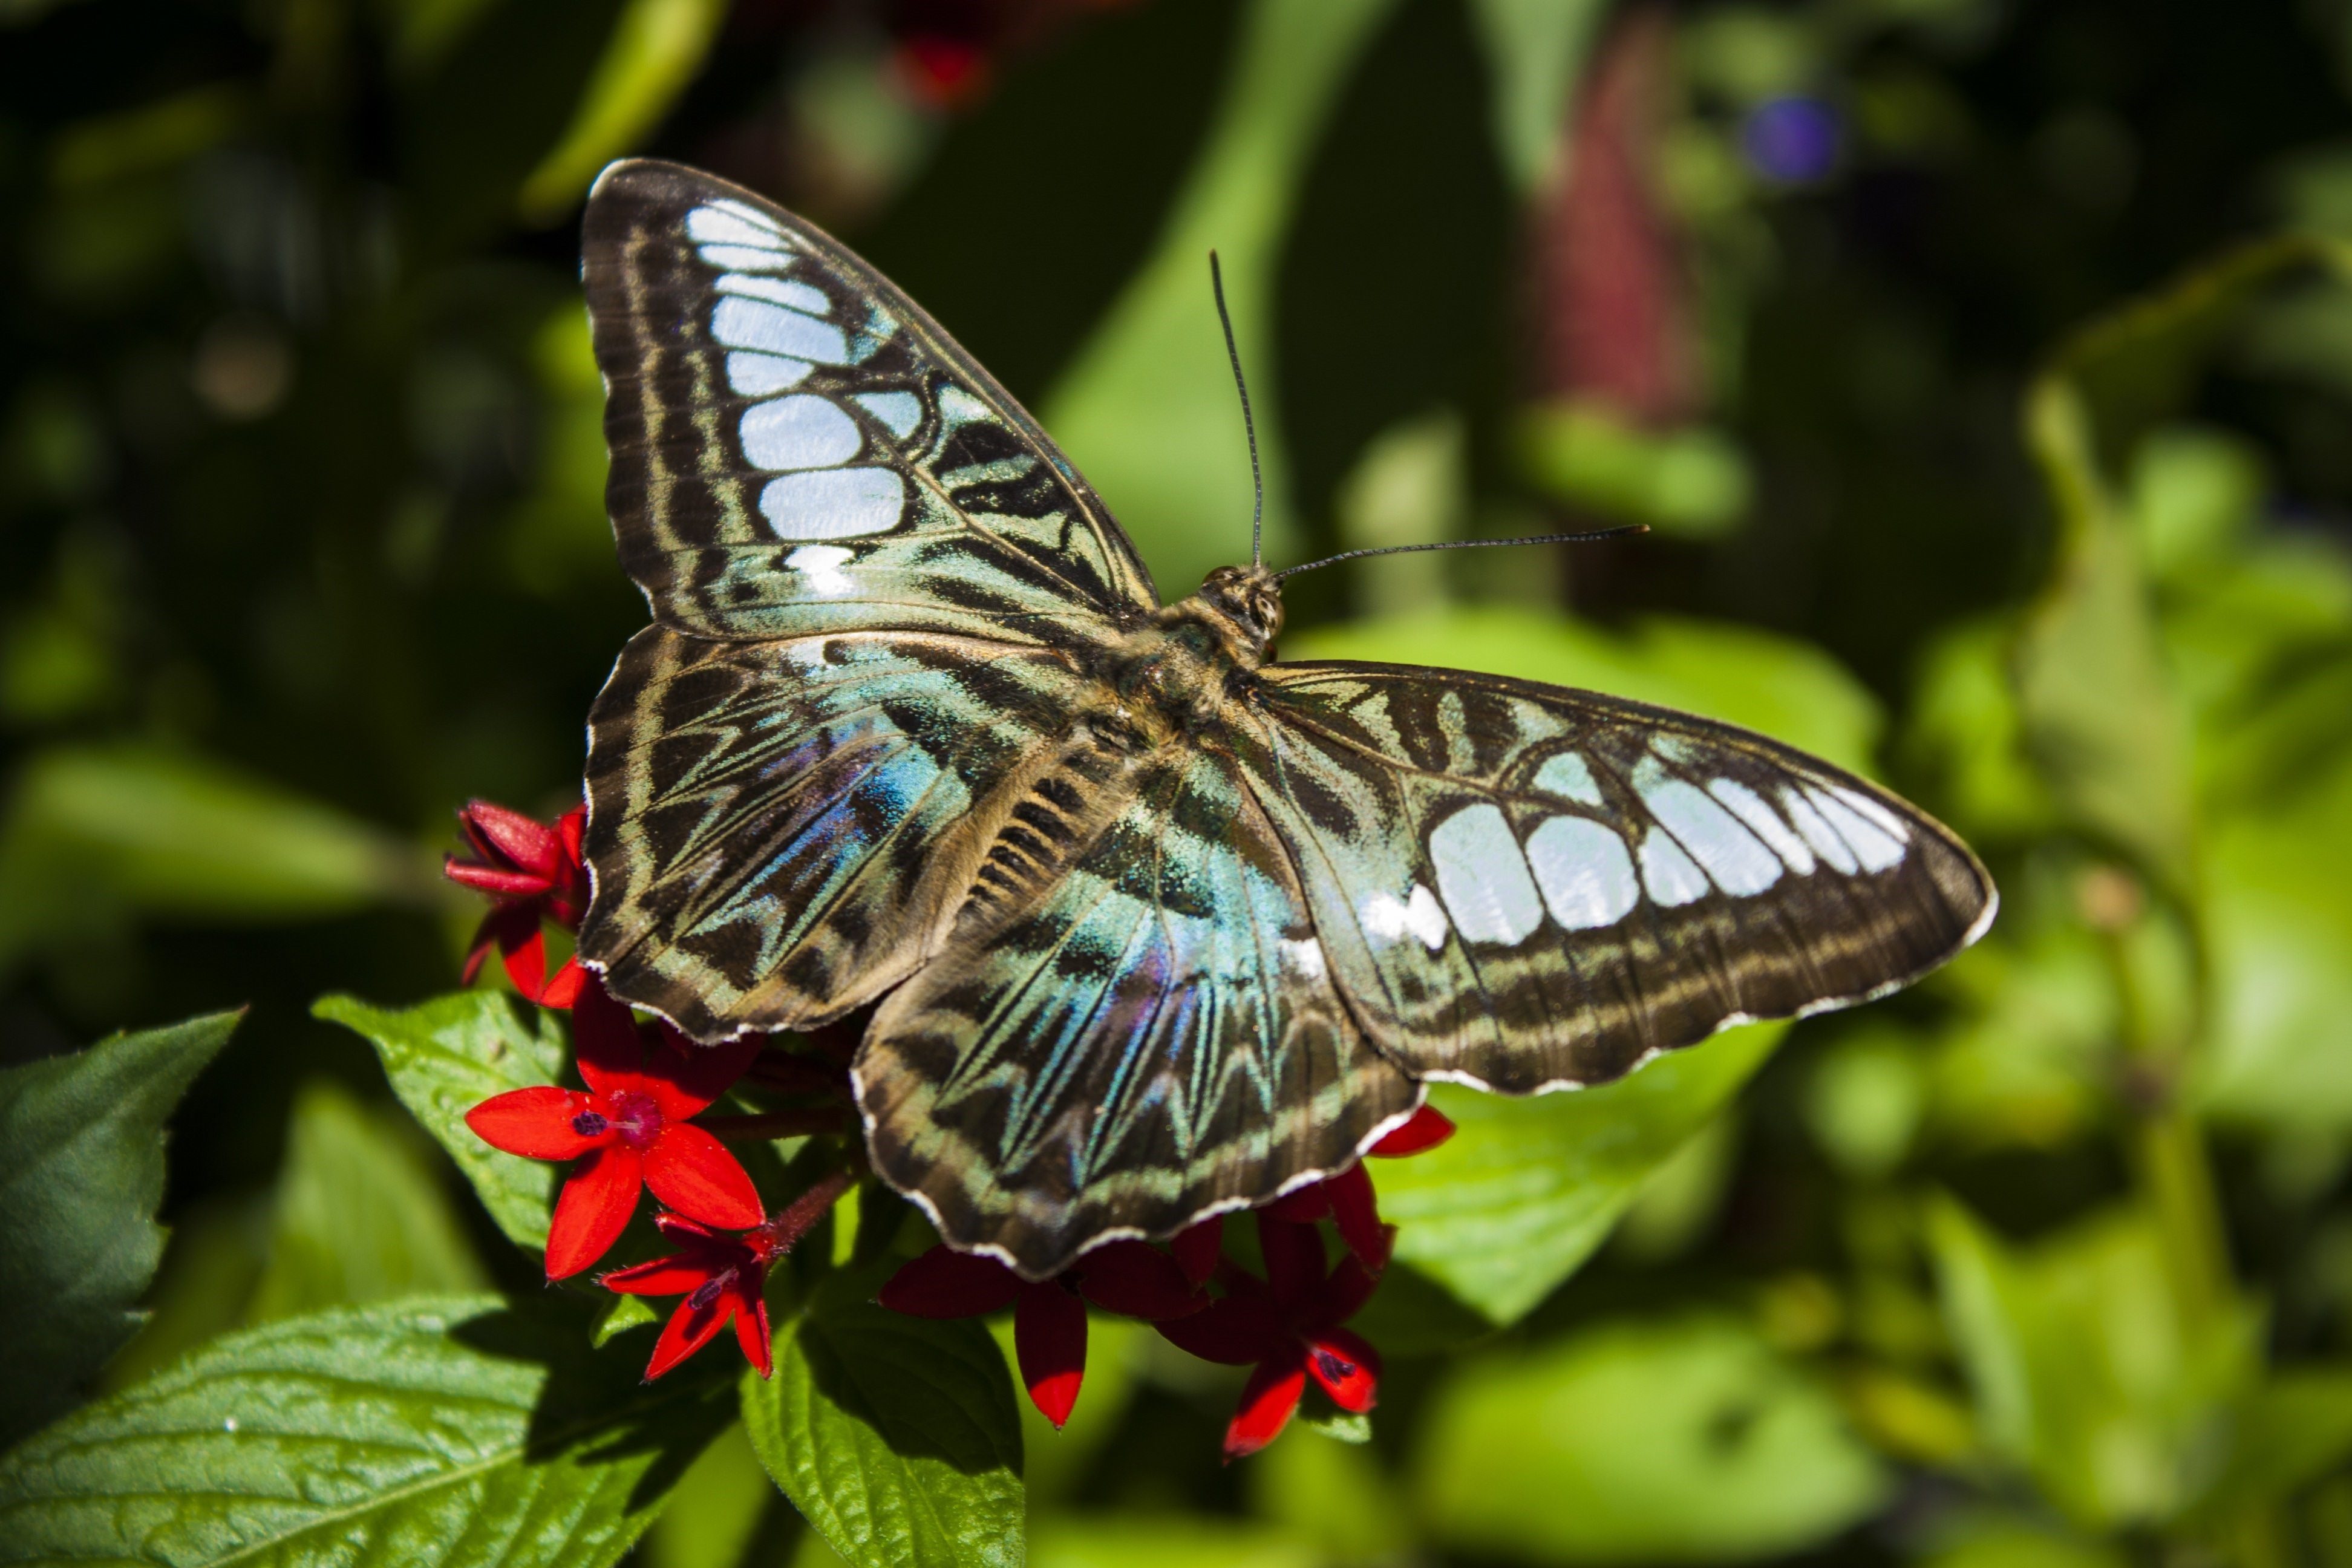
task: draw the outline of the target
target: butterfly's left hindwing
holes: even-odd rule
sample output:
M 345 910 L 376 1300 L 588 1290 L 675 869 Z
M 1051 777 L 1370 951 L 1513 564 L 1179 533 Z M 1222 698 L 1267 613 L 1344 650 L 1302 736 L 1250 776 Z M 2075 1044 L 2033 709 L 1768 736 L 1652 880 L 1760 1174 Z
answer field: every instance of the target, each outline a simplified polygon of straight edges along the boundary
M 1001 642 L 1065 644 L 1102 641 L 1158 606 L 1148 574 L 1100 501 L 1029 416 L 915 304 L 820 230 L 749 193 L 679 165 L 633 160 L 608 168 L 592 193 L 583 226 L 584 275 L 596 359 L 607 384 L 608 501 L 623 561 L 665 623 L 703 636 L 775 638 L 838 629 L 982 630 Z
M 1251 1204 L 1349 1164 L 1370 1141 L 1420 1103 L 1421 1087 L 1369 1046 L 1335 991 L 1303 892 L 1274 826 L 1249 796 L 1230 757 L 1207 750 L 1157 757 L 1100 783 L 1125 802 L 1070 864 L 1003 912 L 961 924 L 945 950 L 882 1003 L 856 1068 L 875 1169 L 926 1205 L 951 1244 L 994 1252 L 1032 1279 L 1057 1273 L 1085 1247 L 1115 1235 L 1165 1237 L 1210 1211 Z
M 1517 1093 L 1608 1080 L 1654 1051 L 1692 1044 L 1731 1022 L 1793 1016 L 1868 999 L 1920 976 L 1975 940 L 1993 916 L 1994 887 L 1964 845 L 1916 808 L 1815 758 L 1727 725 L 1584 692 L 1459 671 L 1333 662 L 1264 668 L 1255 744 L 1244 751 L 1252 781 L 1299 865 L 1330 965 L 1371 1038 L 1407 1072 Z

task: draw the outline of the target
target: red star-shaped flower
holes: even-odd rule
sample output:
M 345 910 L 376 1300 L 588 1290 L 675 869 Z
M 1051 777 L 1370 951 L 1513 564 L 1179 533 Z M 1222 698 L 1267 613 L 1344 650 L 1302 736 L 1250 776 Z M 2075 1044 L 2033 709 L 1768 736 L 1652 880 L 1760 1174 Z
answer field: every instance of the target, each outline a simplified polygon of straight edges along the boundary
M 714 1134 L 687 1120 L 706 1109 L 739 1078 L 761 1046 L 755 1038 L 709 1047 L 690 1045 L 666 1026 L 651 1052 L 629 1011 L 597 983 L 582 987 L 572 1010 L 575 1060 L 587 1092 L 550 1086 L 512 1090 L 482 1102 L 466 1114 L 468 1126 L 488 1143 L 508 1152 L 540 1160 L 579 1160 L 555 1205 L 546 1255 L 547 1278 L 563 1279 L 585 1269 L 607 1251 L 634 1214 L 641 1185 L 687 1218 L 726 1230 L 759 1225 L 762 1207 L 750 1176 Z
M 570 959 L 551 975 L 547 971 L 542 923 L 549 920 L 576 931 L 585 907 L 589 884 L 582 857 L 585 808 L 574 808 L 551 826 L 488 801 L 475 800 L 459 812 L 460 830 L 478 859 L 445 858 L 445 875 L 461 885 L 492 897 L 495 906 L 478 929 L 462 973 L 470 984 L 490 950 L 496 947 L 516 988 L 530 1001 L 557 1008 L 572 1006 L 586 975 L 575 959 Z
M 1220 1271 L 1228 1293 L 1201 1312 L 1160 1322 L 1159 1332 L 1181 1348 L 1202 1359 L 1231 1364 L 1255 1364 L 1223 1441 L 1228 1460 L 1256 1452 L 1279 1435 L 1295 1411 L 1310 1375 L 1341 1409 L 1359 1414 L 1372 1408 L 1376 1396 L 1381 1361 L 1373 1346 L 1340 1325 L 1370 1296 L 1378 1279 L 1352 1251 L 1327 1268 L 1321 1237 L 1315 1226 L 1290 1223 L 1261 1210 L 1258 1233 L 1268 1272 L 1265 1281 L 1230 1267 Z
M 880 1305 L 910 1315 L 939 1319 L 975 1316 L 1013 1307 L 1015 1348 L 1023 1380 L 1036 1408 L 1058 1428 L 1066 1422 L 1081 1387 L 1086 1356 L 1087 1300 L 1115 1313 L 1158 1321 L 1202 1310 L 1209 1301 L 1173 1258 L 1138 1240 L 1119 1240 L 1094 1248 L 1070 1268 L 1046 1281 L 1025 1281 L 995 1259 L 937 1246 L 902 1267 L 879 1292 Z
M 673 1213 L 656 1214 L 655 1224 L 681 1248 L 669 1256 L 604 1274 L 598 1282 L 615 1292 L 645 1296 L 684 1295 L 656 1342 L 645 1375 L 650 1383 L 706 1345 L 731 1323 L 743 1353 L 764 1379 L 772 1373 L 772 1333 L 764 1301 L 765 1277 L 771 1265 L 793 1247 L 855 1182 L 847 1172 L 838 1172 L 821 1179 L 772 1219 L 764 1219 L 738 1236 L 729 1236 Z
M 1391 1231 L 1380 1219 L 1373 1184 L 1366 1165 L 1360 1162 L 1344 1172 L 1275 1200 L 1264 1211 L 1276 1218 L 1298 1225 L 1311 1225 L 1326 1217 L 1332 1219 L 1342 1239 L 1365 1268 L 1376 1273 L 1387 1265 Z M 1456 1131 L 1454 1123 L 1441 1112 L 1424 1104 L 1366 1151 L 1369 1157 L 1399 1158 L 1420 1153 L 1446 1141 Z

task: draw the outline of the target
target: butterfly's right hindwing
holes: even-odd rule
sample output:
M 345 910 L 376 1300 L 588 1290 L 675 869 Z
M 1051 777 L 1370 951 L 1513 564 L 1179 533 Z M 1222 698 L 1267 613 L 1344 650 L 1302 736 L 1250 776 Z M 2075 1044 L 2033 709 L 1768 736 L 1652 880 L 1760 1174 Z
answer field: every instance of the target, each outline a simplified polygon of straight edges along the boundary
M 820 231 L 750 193 L 678 165 L 635 160 L 607 169 L 591 195 L 584 223 L 584 275 L 596 359 L 607 384 L 608 501 L 623 561 L 666 624 L 703 636 L 776 638 L 838 629 L 941 630 L 1028 644 L 1099 643 L 1158 606 L 1147 571 L 1099 500 L 1031 418 L 910 300 Z

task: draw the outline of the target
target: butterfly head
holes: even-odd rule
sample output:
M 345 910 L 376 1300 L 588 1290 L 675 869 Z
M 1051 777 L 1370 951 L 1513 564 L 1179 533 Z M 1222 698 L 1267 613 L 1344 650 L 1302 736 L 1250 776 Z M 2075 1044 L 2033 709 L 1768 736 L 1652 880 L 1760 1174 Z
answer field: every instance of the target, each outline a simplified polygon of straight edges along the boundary
M 1284 616 L 1279 583 L 1273 574 L 1257 566 L 1223 566 L 1211 573 L 1191 602 L 1223 626 L 1228 640 L 1248 655 L 1248 662 L 1254 665 L 1266 658 L 1282 626 Z

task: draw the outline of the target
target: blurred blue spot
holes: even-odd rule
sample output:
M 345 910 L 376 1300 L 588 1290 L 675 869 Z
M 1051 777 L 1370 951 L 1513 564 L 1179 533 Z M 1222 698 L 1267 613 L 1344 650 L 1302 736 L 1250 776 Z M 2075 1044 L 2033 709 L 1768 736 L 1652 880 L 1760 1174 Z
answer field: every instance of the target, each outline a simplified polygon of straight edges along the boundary
M 1833 167 L 1842 145 L 1844 126 L 1835 108 L 1817 99 L 1791 95 L 1767 100 L 1751 110 L 1741 126 L 1740 143 L 1747 160 L 1759 174 L 1775 184 L 1806 184 L 1822 179 Z

